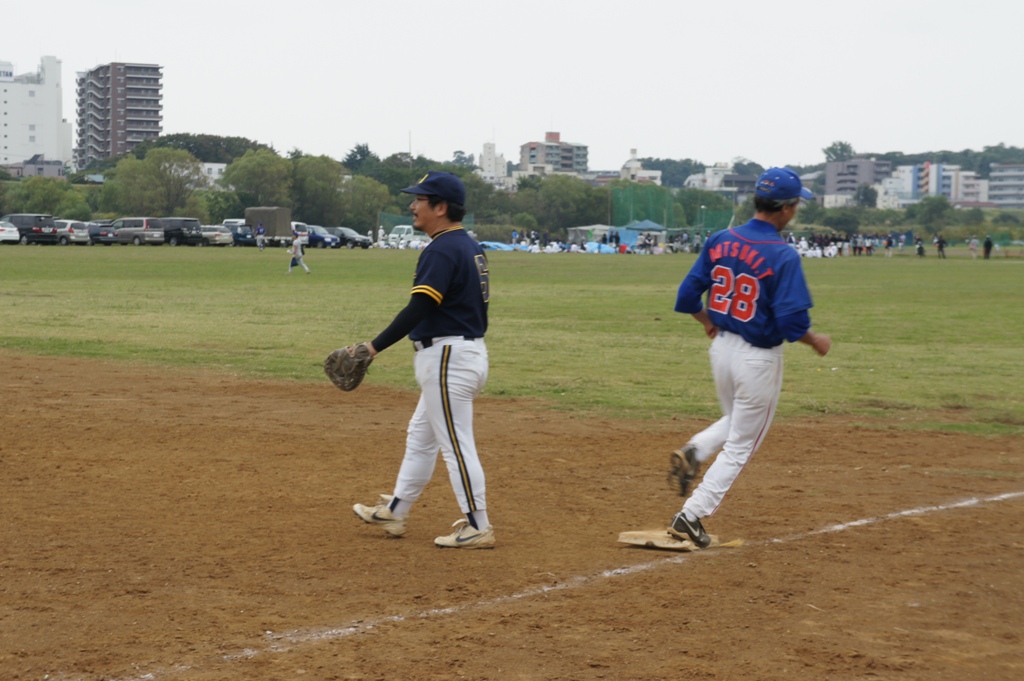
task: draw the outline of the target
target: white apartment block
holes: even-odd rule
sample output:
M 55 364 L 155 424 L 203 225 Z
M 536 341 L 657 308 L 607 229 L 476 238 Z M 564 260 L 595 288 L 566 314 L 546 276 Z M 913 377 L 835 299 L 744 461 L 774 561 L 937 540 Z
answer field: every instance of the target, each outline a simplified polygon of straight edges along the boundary
M 620 172 L 620 178 L 635 182 L 650 183 L 661 186 L 661 181 L 662 171 L 658 170 L 645 170 L 637 157 L 637 149 L 630 149 L 630 159 L 624 163 Z
M 228 164 L 224 163 L 203 163 L 203 172 L 209 186 L 216 186 L 217 182 L 222 179 L 225 171 Z
M 989 194 L 989 182 L 979 177 L 976 172 L 964 170 L 957 165 L 938 163 L 926 163 L 922 166 L 917 166 L 918 170 L 915 198 L 919 199 L 925 196 L 945 196 L 952 202 L 987 202 Z
M 853 206 L 855 203 L 855 195 L 849 194 L 823 194 L 821 197 L 822 204 L 824 208 L 839 208 L 849 206 Z
M 896 168 L 888 178 L 884 178 L 876 187 L 878 194 L 876 208 L 893 209 L 903 208 L 918 201 L 916 190 L 917 180 L 917 167 L 912 165 L 904 165 Z
M 910 165 L 898 166 L 889 177 L 882 180 L 876 187 L 879 191 L 878 208 L 904 208 L 928 196 L 946 196 L 952 203 L 983 203 L 989 201 L 989 181 L 981 178 L 973 171 L 967 171 L 956 165 L 937 163 L 927 163 L 919 165 Z
M 882 184 L 874 185 L 873 186 L 877 193 L 876 202 L 875 207 L 879 209 L 895 210 L 901 207 L 899 200 L 895 194 L 889 192 L 885 185 L 885 179 Z
M 989 200 L 1002 208 L 1024 208 L 1024 164 L 1007 164 L 993 163 L 990 170 L 989 187 Z
M 504 156 L 496 153 L 496 147 L 494 143 L 485 143 L 481 154 L 479 158 L 477 173 L 486 181 L 492 184 L 498 184 L 500 178 L 508 176 L 507 163 Z
M 711 166 L 705 168 L 704 172 L 691 175 L 684 181 L 684 187 L 711 190 L 722 189 L 725 185 L 725 177 L 734 173 L 734 167 L 732 163 L 719 162 Z
M 960 170 L 952 180 L 952 201 L 957 202 L 984 203 L 989 201 L 989 180 L 980 178 L 976 172 Z
M 61 70 L 62 61 L 52 56 L 43 56 L 37 72 L 15 75 L 13 63 L 0 61 L 0 165 L 7 165 L 26 161 L 37 155 L 43 155 L 49 161 L 71 162 L 73 156 L 71 123 L 63 118 L 62 105 L 63 100 Z

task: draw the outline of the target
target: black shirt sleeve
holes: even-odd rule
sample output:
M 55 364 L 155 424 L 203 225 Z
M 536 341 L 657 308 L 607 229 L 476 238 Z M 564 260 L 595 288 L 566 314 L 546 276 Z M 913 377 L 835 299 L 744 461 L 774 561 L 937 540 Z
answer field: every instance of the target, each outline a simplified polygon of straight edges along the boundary
M 398 313 L 390 325 L 372 341 L 373 348 L 379 353 L 404 338 L 424 319 L 437 307 L 437 302 L 427 294 L 421 293 L 415 293 L 411 297 L 407 306 Z

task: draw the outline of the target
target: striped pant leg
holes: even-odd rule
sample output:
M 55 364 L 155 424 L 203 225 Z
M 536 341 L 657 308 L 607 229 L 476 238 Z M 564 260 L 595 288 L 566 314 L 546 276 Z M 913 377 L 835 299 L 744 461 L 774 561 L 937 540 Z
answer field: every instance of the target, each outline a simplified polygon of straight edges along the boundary
M 436 346 L 417 352 L 415 362 L 417 379 L 421 387 L 425 414 L 446 464 L 454 493 L 464 513 L 486 509 L 485 475 L 479 458 L 474 436 L 473 421 L 474 414 L 473 401 L 485 385 L 488 369 L 487 351 L 482 341 Z

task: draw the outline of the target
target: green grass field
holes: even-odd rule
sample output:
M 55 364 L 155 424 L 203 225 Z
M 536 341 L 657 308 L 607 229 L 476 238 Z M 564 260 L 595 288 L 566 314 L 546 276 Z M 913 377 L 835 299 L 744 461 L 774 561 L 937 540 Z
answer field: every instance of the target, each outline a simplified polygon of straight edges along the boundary
M 4 247 L 0 248 L 0 348 L 39 355 L 90 357 L 129 362 L 201 368 L 261 378 L 325 382 L 319 364 L 332 348 L 375 337 L 407 302 L 417 251 L 311 251 L 306 259 L 313 272 L 288 274 L 284 250 L 147 247 Z M 923 427 L 952 427 L 990 434 L 1024 433 L 1021 378 L 1024 361 L 1024 259 L 917 258 L 908 254 L 886 259 L 881 256 L 803 261 L 816 306 L 811 312 L 815 329 L 833 335 L 831 355 L 820 359 L 805 345 L 788 346 L 780 419 L 809 414 L 854 414 L 868 422 L 895 422 L 901 414 L 957 411 L 955 427 L 927 420 Z M 676 415 L 712 417 L 718 414 L 706 353 L 708 341 L 691 317 L 673 312 L 676 289 L 695 257 L 690 255 L 640 256 L 549 255 L 491 252 L 492 297 L 488 343 L 492 363 L 487 395 L 545 399 L 552 410 L 663 419 Z M 414 390 L 409 344 L 402 343 L 379 356 L 368 381 Z

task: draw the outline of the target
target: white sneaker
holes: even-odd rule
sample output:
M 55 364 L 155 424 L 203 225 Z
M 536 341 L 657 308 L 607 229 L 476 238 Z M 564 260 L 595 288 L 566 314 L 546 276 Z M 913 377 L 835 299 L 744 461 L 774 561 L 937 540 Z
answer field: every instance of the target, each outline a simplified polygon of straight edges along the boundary
M 390 504 L 393 499 L 392 495 L 380 494 L 380 503 L 374 506 L 369 506 L 361 504 L 355 504 L 352 509 L 358 517 L 368 524 L 377 525 L 393 536 L 403 536 L 406 530 L 406 518 L 399 519 L 395 517 L 390 509 Z
M 480 549 L 494 548 L 495 540 L 493 530 L 493 526 L 489 525 L 482 530 L 475 529 L 466 519 L 460 519 L 452 525 L 457 528 L 452 534 L 436 538 L 435 543 L 438 547 L 445 548 Z

